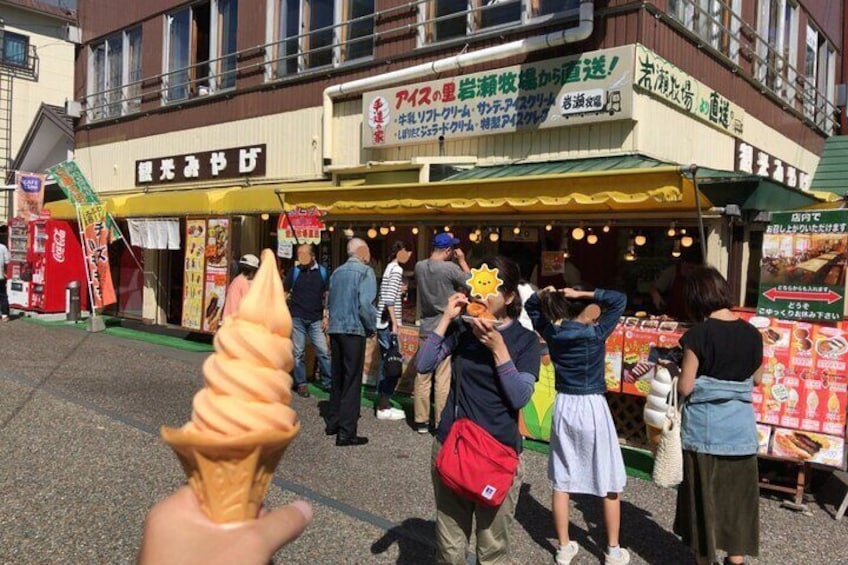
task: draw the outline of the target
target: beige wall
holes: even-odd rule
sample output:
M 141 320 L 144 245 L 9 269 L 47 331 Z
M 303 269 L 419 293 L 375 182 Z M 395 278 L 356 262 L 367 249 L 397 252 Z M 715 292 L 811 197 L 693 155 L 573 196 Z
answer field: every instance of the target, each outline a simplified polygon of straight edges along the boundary
M 6 23 L 3 29 L 29 36 L 30 44 L 35 46 L 39 59 L 37 80 L 20 77 L 14 79 L 13 89 L 12 138 L 12 149 L 10 157 L 14 159 L 27 132 L 42 102 L 63 107 L 65 99 L 73 99 L 74 63 L 74 45 L 63 40 L 64 34 L 64 23 L 59 20 L 17 9 L 4 5 L 2 9 L 2 16 Z
M 264 143 L 267 145 L 266 180 L 300 180 L 321 178 L 321 107 L 302 110 L 159 135 L 76 149 L 76 159 L 96 190 L 101 193 L 136 190 L 134 172 L 135 160 L 176 155 Z M 216 181 L 223 185 L 232 185 L 235 181 Z

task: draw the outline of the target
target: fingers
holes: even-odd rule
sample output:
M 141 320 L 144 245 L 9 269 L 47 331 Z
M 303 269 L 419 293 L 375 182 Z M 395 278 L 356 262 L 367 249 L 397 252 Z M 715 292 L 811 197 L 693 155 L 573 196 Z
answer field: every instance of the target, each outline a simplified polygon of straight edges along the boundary
M 295 501 L 294 503 L 281 507 L 260 517 L 249 525 L 259 535 L 266 550 L 271 556 L 278 550 L 300 536 L 311 521 L 313 513 L 311 505 L 304 501 Z

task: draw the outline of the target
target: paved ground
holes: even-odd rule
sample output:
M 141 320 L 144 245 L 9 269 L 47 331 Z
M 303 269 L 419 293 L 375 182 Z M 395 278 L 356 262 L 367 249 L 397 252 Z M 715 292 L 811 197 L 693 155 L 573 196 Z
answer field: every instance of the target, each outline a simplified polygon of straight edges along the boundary
M 159 425 L 180 425 L 190 416 L 190 401 L 201 380 L 199 368 L 205 354 L 192 353 L 68 328 L 45 327 L 18 320 L 0 326 L 0 563 L 129 563 L 134 560 L 146 509 L 183 482 L 183 474 L 173 454 L 158 438 Z M 303 421 L 303 431 L 284 459 L 270 492 L 270 506 L 303 496 L 316 507 L 314 523 L 303 537 L 280 553 L 280 560 L 290 563 L 429 563 L 433 555 L 433 507 L 428 465 L 432 438 L 415 434 L 405 424 L 379 422 L 364 408 L 360 429 L 372 442 L 363 448 L 336 448 L 323 433 L 319 400 L 295 398 L 295 406 Z M 836 489 L 825 490 L 808 517 L 781 508 L 777 499 L 761 499 L 762 554 L 757 563 L 771 564 L 848 563 L 848 521 L 838 524 L 832 519 Z M 634 552 L 634 563 L 669 564 L 688 563 L 687 552 L 670 531 L 674 508 L 674 494 L 637 479 L 631 479 L 623 498 L 623 544 Z M 526 452 L 527 477 L 518 506 L 514 558 L 517 563 L 550 563 L 553 550 L 545 456 Z M 573 535 L 586 550 L 575 563 L 598 563 L 603 539 L 598 529 L 601 517 L 592 499 L 578 499 L 573 514 Z

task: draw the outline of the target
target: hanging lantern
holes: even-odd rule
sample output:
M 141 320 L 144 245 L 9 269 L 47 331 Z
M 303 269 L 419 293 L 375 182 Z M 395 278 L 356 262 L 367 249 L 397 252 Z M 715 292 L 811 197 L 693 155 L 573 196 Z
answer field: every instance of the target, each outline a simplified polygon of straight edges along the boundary
M 390 232 L 395 232 L 396 230 L 396 228 L 394 224 L 391 224 L 389 228 Z
M 679 258 L 681 255 L 681 241 L 679 240 L 675 240 L 673 246 L 671 255 L 675 258 Z
M 513 229 L 513 234 L 517 236 L 521 234 L 521 229 L 520 225 L 516 225 Z
M 667 236 L 670 238 L 674 238 L 677 235 L 676 224 L 675 222 L 672 222 L 667 232 Z
M 492 242 L 496 242 L 498 241 L 500 237 L 498 232 L 497 229 L 493 229 L 490 233 L 489 236 L 489 240 Z
M 592 229 L 590 228 L 586 239 L 588 244 L 590 245 L 594 245 L 598 243 L 599 239 L 598 235 L 594 233 Z
M 549 232 L 552 231 L 553 227 L 554 226 L 550 223 L 549 223 L 545 225 L 545 231 Z
M 603 226 L 602 231 L 605 233 L 609 233 L 611 229 L 611 226 L 609 222 L 608 222 Z
M 643 234 L 640 231 L 634 238 L 634 242 L 636 246 L 640 247 L 644 246 L 647 242 L 647 237 Z
M 578 241 L 583 239 L 585 235 L 585 231 L 582 226 L 578 226 L 573 229 L 571 233 L 571 237 L 575 240 Z
M 469 234 L 468 238 L 472 243 L 476 243 L 478 242 L 479 236 L 477 232 L 473 231 Z
M 261 216 L 260 216 L 263 221 L 265 221 L 269 220 L 270 217 L 268 213 L 262 213 Z
M 413 235 L 418 235 L 420 230 L 418 226 L 413 226 L 411 230 L 411 231 Z
M 371 239 L 372 239 L 376 238 L 378 233 L 376 229 L 377 228 L 371 227 L 367 232 L 367 236 Z
M 694 239 L 692 236 L 684 235 L 684 236 L 680 238 L 680 245 L 685 248 L 687 248 L 691 247 L 694 243 Z
M 380 234 L 384 236 L 387 235 L 388 235 L 389 231 L 390 231 L 388 227 L 384 226 L 381 226 L 379 229 Z

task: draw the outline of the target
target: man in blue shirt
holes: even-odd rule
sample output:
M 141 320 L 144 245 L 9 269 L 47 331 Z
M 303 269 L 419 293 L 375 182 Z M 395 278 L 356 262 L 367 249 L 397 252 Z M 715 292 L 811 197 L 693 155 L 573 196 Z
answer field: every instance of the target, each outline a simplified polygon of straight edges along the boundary
M 324 302 L 329 285 L 326 269 L 316 261 L 315 247 L 311 244 L 303 244 L 297 247 L 297 264 L 287 273 L 284 283 L 286 291 L 290 293 L 289 305 L 293 321 L 293 330 L 292 335 L 295 363 L 293 378 L 298 394 L 303 397 L 309 397 L 304 359 L 307 338 L 311 342 L 321 374 L 321 384 L 326 391 L 331 387 L 330 374 L 331 370 L 328 346 L 324 333 L 327 323 Z
M 326 431 L 327 435 L 336 435 L 336 446 L 366 445 L 368 438 L 357 436 L 357 427 L 360 409 L 360 399 L 366 339 L 375 332 L 377 313 L 374 303 L 377 291 L 376 276 L 369 264 L 371 258 L 368 246 L 362 239 L 352 238 L 347 245 L 348 261 L 333 272 L 330 281 L 328 305 L 329 316 L 328 331 L 331 342 L 332 385 Z

